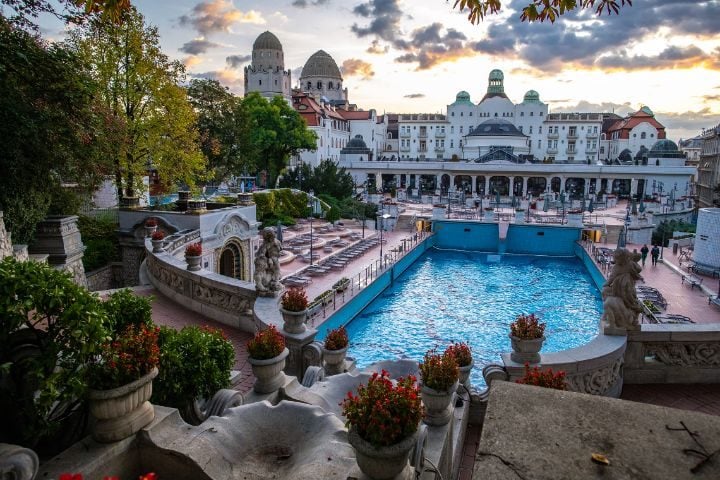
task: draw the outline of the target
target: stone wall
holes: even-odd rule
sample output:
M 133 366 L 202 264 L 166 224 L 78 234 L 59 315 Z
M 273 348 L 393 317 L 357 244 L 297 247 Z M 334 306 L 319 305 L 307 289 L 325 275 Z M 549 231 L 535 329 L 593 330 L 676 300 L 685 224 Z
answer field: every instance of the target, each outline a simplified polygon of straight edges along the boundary
M 99 291 L 119 288 L 123 284 L 122 280 L 123 276 L 123 264 L 120 262 L 115 262 L 90 272 L 86 273 L 87 282 L 87 286 L 90 291 Z
M 162 293 L 180 305 L 220 322 L 250 333 L 255 333 L 255 323 L 253 317 L 253 307 L 256 297 L 254 284 L 213 273 L 204 269 L 196 272 L 187 271 L 185 261 L 177 259 L 167 252 L 153 253 L 150 241 L 147 239 L 145 266 L 150 283 Z
M 694 249 L 693 260 L 699 263 L 716 267 L 720 267 L 720 208 L 704 208 L 699 210 Z
M 31 255 L 42 254 L 48 254 L 47 261 L 50 265 L 60 270 L 68 272 L 72 275 L 75 282 L 82 286 L 87 286 L 84 268 L 82 262 L 84 248 L 77 222 L 78 216 L 48 216 L 37 225 L 34 241 L 28 250 Z
M 688 325 L 652 324 L 643 326 L 640 332 L 629 332 L 627 339 L 627 351 L 625 357 L 625 382 L 630 384 L 649 383 L 720 383 L 720 324 Z

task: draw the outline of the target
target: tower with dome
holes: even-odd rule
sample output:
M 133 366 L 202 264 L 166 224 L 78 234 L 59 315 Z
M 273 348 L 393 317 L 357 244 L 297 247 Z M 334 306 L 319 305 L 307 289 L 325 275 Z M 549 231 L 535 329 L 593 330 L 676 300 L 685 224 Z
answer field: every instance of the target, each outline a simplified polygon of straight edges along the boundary
M 346 104 L 348 100 L 348 92 L 347 88 L 343 88 L 343 79 L 340 70 L 335 61 L 328 53 L 323 50 L 319 50 L 310 57 L 305 64 L 301 72 L 300 79 L 300 89 L 318 100 L 324 98 L 330 103 L 336 106 L 341 106 Z
M 265 31 L 257 37 L 253 45 L 251 64 L 244 69 L 244 81 L 245 93 L 258 92 L 266 99 L 271 100 L 274 96 L 281 95 L 289 102 L 291 101 L 291 71 L 284 68 L 284 55 L 282 45 L 277 37 L 269 31 Z

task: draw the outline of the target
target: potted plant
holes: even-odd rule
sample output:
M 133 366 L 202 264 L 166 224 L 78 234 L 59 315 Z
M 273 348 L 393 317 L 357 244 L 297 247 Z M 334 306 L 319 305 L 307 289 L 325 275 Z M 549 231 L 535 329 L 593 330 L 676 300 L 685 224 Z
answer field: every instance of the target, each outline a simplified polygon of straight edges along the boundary
M 459 372 L 457 361 L 452 351 L 445 350 L 441 355 L 433 348 L 425 353 L 423 361 L 419 366 L 421 381 L 421 394 L 423 403 L 425 407 L 425 415 L 423 420 L 426 424 L 435 426 L 444 425 L 449 421 L 452 415 L 452 399 L 457 387 Z
M 151 241 L 153 248 L 153 253 L 159 253 L 163 251 L 164 240 L 165 236 L 164 232 L 160 231 L 154 231 L 151 236 Z
M 522 314 L 517 316 L 515 321 L 510 324 L 510 337 L 513 351 L 511 354 L 511 360 L 518 363 L 538 363 L 540 360 L 539 352 L 545 339 L 544 333 L 546 325 L 545 323 L 540 323 L 538 317 L 534 314 L 527 315 Z
M 516 383 L 531 385 L 562 390 L 567 390 L 567 386 L 566 375 L 564 371 L 553 372 L 551 368 L 545 370 L 541 370 L 536 366 L 530 369 L 529 363 L 526 362 L 524 376 L 516 381 Z
M 281 306 L 280 310 L 284 320 L 283 330 L 287 332 L 296 334 L 303 333 L 306 329 L 305 322 L 307 315 L 308 301 L 305 289 L 301 287 L 292 287 L 285 291 L 281 298 Z
M 88 392 L 90 412 L 97 420 L 93 427 L 92 436 L 97 442 L 115 442 L 133 435 L 154 419 L 154 410 L 149 400 L 152 394 L 152 380 L 157 376 L 159 359 L 158 337 L 159 327 L 129 324 L 114 341 L 110 342 L 104 346 L 102 353 L 90 367 L 89 374 L 91 388 Z
M 455 358 L 458 365 L 460 383 L 467 387 L 470 387 L 469 380 L 470 374 L 474 363 L 473 361 L 471 347 L 465 342 L 461 342 L 457 343 L 452 343 L 447 349 Z
M 330 330 L 325 338 L 323 348 L 323 357 L 325 365 L 325 370 L 327 375 L 332 375 L 344 372 L 344 363 L 349 343 L 348 335 L 345 328 L 341 326 L 339 328 Z
M 363 473 L 372 479 L 393 479 L 405 469 L 409 454 L 416 442 L 416 434 L 423 410 L 415 376 L 410 375 L 404 378 L 398 378 L 396 384 L 391 380 L 388 372 L 373 373 L 367 385 L 359 385 L 356 396 L 350 391 L 341 405 L 349 429 L 348 440 L 355 450 L 358 466 Z
M 284 381 L 283 370 L 285 366 L 285 360 L 290 351 L 285 347 L 285 342 L 284 338 L 272 324 L 267 329 L 257 332 L 253 338 L 247 344 L 249 356 L 248 362 L 251 364 L 253 373 L 256 378 L 255 383 L 253 387 L 255 392 L 262 394 L 272 393 L 280 387 Z
M 346 277 L 343 277 L 334 284 L 333 285 L 333 289 L 338 292 L 343 292 L 347 289 L 350 284 L 350 280 Z
M 154 218 L 149 218 L 145 220 L 145 225 L 146 237 L 147 237 L 151 236 L 157 229 L 158 223 L 156 219 Z
M 188 244 L 185 249 L 185 257 L 187 264 L 187 271 L 199 271 L 202 267 L 201 268 L 202 254 L 202 246 L 200 242 Z

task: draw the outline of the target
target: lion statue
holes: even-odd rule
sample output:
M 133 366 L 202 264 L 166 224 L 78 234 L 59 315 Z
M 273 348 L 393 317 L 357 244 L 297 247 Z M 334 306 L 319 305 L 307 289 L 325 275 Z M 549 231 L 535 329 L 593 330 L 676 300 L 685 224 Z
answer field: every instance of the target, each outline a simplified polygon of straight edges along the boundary
M 603 306 L 604 312 L 602 318 L 603 325 L 612 329 L 627 330 L 639 330 L 638 316 L 642 311 L 642 307 L 636 295 L 635 283 L 643 278 L 640 274 L 641 268 L 637 262 L 640 258 L 639 254 L 623 249 L 617 249 L 614 253 L 614 267 L 602 290 Z

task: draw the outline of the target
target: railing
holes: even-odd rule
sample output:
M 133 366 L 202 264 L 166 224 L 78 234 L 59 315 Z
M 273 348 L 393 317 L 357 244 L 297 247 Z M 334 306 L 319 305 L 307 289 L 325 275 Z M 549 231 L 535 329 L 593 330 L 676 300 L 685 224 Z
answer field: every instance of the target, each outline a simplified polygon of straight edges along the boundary
M 550 154 L 556 154 L 558 153 L 558 149 L 556 148 L 547 148 L 547 153 Z
M 558 139 L 559 137 L 559 133 L 553 132 L 552 133 L 548 133 L 547 136 L 548 139 Z
M 445 138 L 446 134 L 445 132 L 437 132 L 436 130 L 435 135 L 435 137 L 438 138 Z
M 405 138 L 407 138 L 411 136 L 411 133 L 409 132 L 400 132 L 400 137 Z
M 567 154 L 576 154 L 577 152 L 578 151 L 574 148 L 567 148 L 566 151 Z
M 427 132 L 420 131 L 418 135 L 419 138 L 427 138 L 428 135 Z
M 201 234 L 200 230 L 195 230 L 188 232 L 182 231 L 172 235 L 166 238 L 164 246 L 165 250 L 171 252 L 175 252 L 176 250 L 189 243 L 197 241 L 201 239 Z
M 442 146 L 435 146 L 434 150 L 437 152 L 444 152 L 445 148 Z
M 382 259 L 375 260 L 356 275 L 353 275 L 345 289 L 341 291 L 334 289 L 316 305 L 309 307 L 308 316 L 308 324 L 314 327 L 323 321 L 344 305 L 381 275 L 391 266 L 396 263 L 428 237 L 432 233 L 421 231 L 401 240 L 401 244 L 384 254 Z
M 576 132 L 574 133 L 570 132 L 572 133 L 568 133 L 567 138 L 570 139 L 577 139 L 578 137 L 577 133 Z
M 586 138 L 591 138 L 589 139 L 597 138 L 599 134 L 597 133 L 592 133 L 588 132 L 587 134 L 586 132 Z

